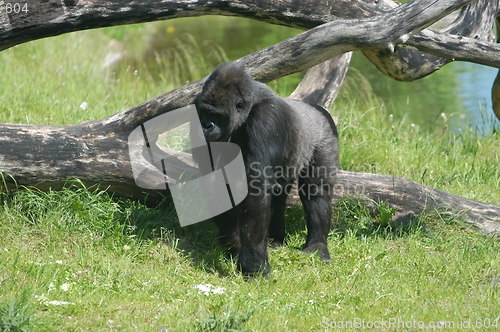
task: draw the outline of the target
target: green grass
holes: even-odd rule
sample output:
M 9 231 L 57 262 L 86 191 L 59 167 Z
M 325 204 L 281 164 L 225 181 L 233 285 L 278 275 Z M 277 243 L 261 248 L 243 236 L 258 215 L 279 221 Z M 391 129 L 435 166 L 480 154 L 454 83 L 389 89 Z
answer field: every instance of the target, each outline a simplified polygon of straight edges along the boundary
M 422 216 L 404 229 L 392 228 L 388 219 L 393 210 L 382 202 L 374 212 L 352 199 L 340 200 L 334 211 L 335 225 L 328 240 L 333 263 L 324 265 L 316 255 L 303 255 L 298 252 L 306 239 L 302 208 L 297 206 L 287 212 L 287 245 L 271 252 L 272 278 L 247 281 L 235 271 L 235 264 L 225 259 L 224 252 L 215 239 L 216 229 L 209 221 L 181 229 L 170 203 L 152 207 L 68 182 L 64 190 L 44 192 L 30 189 L 14 192 L 0 192 L 0 331 L 168 331 L 265 331 L 278 329 L 295 331 L 332 329 L 344 323 L 349 331 L 360 324 L 379 324 L 377 330 L 415 330 L 421 322 L 428 325 L 439 322 L 449 330 L 460 330 L 470 324 L 472 330 L 498 330 L 500 323 L 500 243 L 498 238 L 481 235 L 459 220 L 433 213 Z M 151 25 L 141 25 L 132 29 L 96 30 L 33 42 L 0 53 L 0 122 L 52 124 L 70 124 L 105 117 L 180 85 L 185 78 L 170 76 L 166 59 L 157 58 L 160 75 L 132 58 L 110 71 L 100 69 L 111 37 L 122 36 L 125 49 L 132 48 L 139 54 L 148 45 L 138 43 L 134 37 L 149 33 Z M 500 203 L 500 137 L 498 131 L 478 138 L 472 131 L 450 132 L 448 122 L 440 118 L 432 128 L 413 127 L 403 119 L 390 119 L 376 97 L 368 93 L 360 101 L 358 90 L 368 91 L 352 75 L 332 113 L 340 116 L 341 164 L 344 169 L 391 174 L 404 177 L 453 193 L 496 204 Z M 203 62 L 196 68 L 198 54 L 194 54 L 191 63 L 193 80 L 209 73 L 211 68 Z M 186 66 L 181 57 L 174 58 L 172 66 Z M 79 107 L 84 100 L 89 106 L 85 111 Z

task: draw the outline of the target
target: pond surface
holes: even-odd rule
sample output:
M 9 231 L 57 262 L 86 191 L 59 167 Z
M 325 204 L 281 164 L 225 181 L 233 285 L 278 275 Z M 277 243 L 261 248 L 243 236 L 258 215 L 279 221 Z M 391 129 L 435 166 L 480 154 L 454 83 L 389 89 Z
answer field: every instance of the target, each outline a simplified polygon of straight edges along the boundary
M 428 77 L 411 83 L 398 82 L 382 75 L 360 52 L 355 52 L 348 76 L 348 80 L 364 80 L 364 94 L 375 94 L 376 100 L 384 103 L 387 115 L 392 114 L 396 121 L 404 120 L 422 127 L 426 127 L 443 121 L 443 112 L 453 130 L 472 128 L 483 134 L 489 134 L 495 126 L 499 128 L 500 122 L 495 118 L 491 104 L 491 88 L 498 69 L 462 62 L 451 63 Z M 208 17 L 185 18 L 156 23 L 155 30 L 163 33 L 155 34 L 152 46 L 156 52 L 174 47 L 180 40 L 187 39 L 192 40 L 203 49 L 207 45 L 215 45 L 225 53 L 226 60 L 233 60 L 295 35 L 303 31 L 268 24 L 252 20 L 232 17 L 206 16 Z M 285 91 L 290 94 L 301 77 L 299 73 L 293 77 L 284 79 Z M 351 95 L 356 96 L 373 100 L 372 96 L 364 96 L 356 92 Z M 337 101 L 334 107 L 339 108 L 344 96 Z M 356 100 L 349 100 L 350 104 L 357 105 Z M 361 101 L 358 107 L 363 107 Z
M 459 86 L 456 92 L 460 97 L 465 114 L 470 118 L 473 125 L 478 127 L 479 132 L 486 134 L 490 133 L 494 127 L 498 128 L 500 122 L 495 116 L 492 109 L 491 94 L 492 85 L 498 72 L 498 69 L 471 63 L 462 62 L 458 64 L 458 71 L 457 76 L 460 82 Z

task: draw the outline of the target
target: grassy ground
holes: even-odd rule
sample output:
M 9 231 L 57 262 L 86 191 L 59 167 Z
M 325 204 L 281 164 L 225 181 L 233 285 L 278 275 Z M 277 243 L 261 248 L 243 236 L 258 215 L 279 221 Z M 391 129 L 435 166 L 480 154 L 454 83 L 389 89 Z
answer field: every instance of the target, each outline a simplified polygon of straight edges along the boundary
M 480 235 L 459 220 L 443 217 L 436 213 L 423 216 L 407 229 L 378 229 L 369 211 L 354 201 L 344 199 L 335 207 L 335 223 L 329 241 L 333 264 L 324 264 L 315 256 L 298 254 L 306 236 L 302 210 L 298 206 L 288 211 L 288 243 L 283 249 L 270 251 L 273 279 L 246 281 L 236 272 L 234 264 L 225 258 L 215 239 L 216 230 L 208 221 L 180 229 L 173 208 L 167 204 L 154 208 L 136 202 L 115 198 L 90 188 L 84 189 L 70 182 L 65 190 L 58 192 L 40 192 L 33 190 L 0 193 L 0 331 L 99 331 L 103 330 L 150 331 L 307 330 L 370 328 L 393 331 L 440 328 L 448 330 L 500 330 L 500 244 L 497 238 Z M 52 124 L 70 124 L 103 117 L 132 106 L 181 84 L 181 78 L 149 72 L 146 66 L 123 65 L 116 69 L 101 69 L 102 61 L 113 46 L 108 43 L 122 31 L 118 28 L 63 36 L 15 47 L 0 54 L 0 122 Z M 340 116 L 341 160 L 343 169 L 391 174 L 408 178 L 453 193 L 500 205 L 500 133 L 477 137 L 470 130 L 454 134 L 447 131 L 447 120 L 439 118 L 433 128 L 420 128 L 400 119 L 392 119 L 358 80 L 350 79 L 334 112 Z M 189 74 L 194 79 L 211 71 L 200 59 L 201 66 Z M 135 28 L 128 40 L 151 29 L 148 25 Z M 165 59 L 157 59 L 161 72 L 172 73 Z M 173 64 L 180 66 L 181 58 L 196 64 L 199 54 L 193 58 L 177 57 Z M 286 83 L 277 83 L 274 87 L 287 94 Z M 137 52 L 144 46 L 132 45 Z

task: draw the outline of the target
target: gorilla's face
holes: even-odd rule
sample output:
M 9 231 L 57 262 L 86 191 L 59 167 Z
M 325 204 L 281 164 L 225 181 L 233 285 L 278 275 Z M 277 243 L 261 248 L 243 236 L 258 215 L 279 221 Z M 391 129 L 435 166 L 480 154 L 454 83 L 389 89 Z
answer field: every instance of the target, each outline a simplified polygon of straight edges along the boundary
M 201 123 L 204 135 L 207 141 L 228 141 L 234 131 L 244 123 L 247 117 L 250 108 L 249 102 L 244 100 L 237 91 L 226 91 L 220 94 L 215 94 L 206 99 L 202 102 L 196 105 Z
M 201 123 L 204 135 L 207 141 L 228 141 L 232 135 L 246 120 L 252 106 L 252 98 L 251 89 L 253 82 L 247 73 L 238 69 L 233 67 L 218 72 L 216 76 L 210 76 L 204 86 L 202 93 L 196 98 L 195 103 Z

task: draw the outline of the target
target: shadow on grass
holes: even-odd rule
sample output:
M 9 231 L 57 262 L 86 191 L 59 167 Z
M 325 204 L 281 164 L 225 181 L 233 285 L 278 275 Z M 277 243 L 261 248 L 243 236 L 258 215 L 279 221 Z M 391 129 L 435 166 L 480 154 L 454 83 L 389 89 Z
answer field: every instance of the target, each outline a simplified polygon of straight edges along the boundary
M 137 236 L 142 239 L 159 239 L 169 246 L 173 247 L 183 255 L 191 260 L 192 264 L 210 273 L 216 273 L 222 277 L 234 274 L 235 264 L 228 258 L 227 249 L 221 246 L 217 238 L 217 228 L 211 220 L 204 221 L 185 227 L 180 227 L 172 201 L 165 196 L 161 204 L 154 207 L 147 207 L 142 203 L 130 201 L 120 204 L 129 206 L 123 210 L 129 212 L 121 222 L 131 227 Z M 391 239 L 404 237 L 419 232 L 426 232 L 425 222 L 430 218 L 420 217 L 413 217 L 398 218 L 397 211 L 385 202 L 373 202 L 369 204 L 359 199 L 348 197 L 344 197 L 337 201 L 333 208 L 333 220 L 330 235 L 343 237 L 349 234 L 360 238 L 369 237 L 379 237 Z M 288 238 L 297 236 L 303 238 L 302 245 L 305 243 L 307 231 L 304 212 L 301 204 L 297 203 L 286 211 L 286 233 Z M 301 250 L 302 246 L 292 245 L 292 249 Z
M 208 220 L 184 227 L 180 226 L 173 202 L 169 197 L 164 197 L 160 200 L 156 196 L 154 205 L 147 205 L 143 202 L 125 199 L 117 200 L 121 207 L 123 212 L 121 216 L 118 216 L 118 222 L 123 225 L 127 233 L 133 234 L 141 241 L 153 240 L 154 241 L 160 241 L 166 246 L 174 249 L 181 255 L 190 260 L 193 265 L 202 269 L 210 273 L 215 273 L 223 276 L 228 275 L 232 272 L 228 267 L 228 262 L 225 256 L 226 250 L 219 243 L 217 239 L 217 229 L 211 220 Z
M 329 235 L 338 235 L 342 237 L 348 234 L 354 235 L 358 237 L 368 237 L 372 236 L 388 238 L 395 238 L 402 237 L 425 230 L 425 226 L 421 218 L 413 216 L 398 216 L 396 209 L 384 202 L 373 202 L 369 205 L 363 200 L 351 197 L 343 197 L 334 204 L 332 211 L 332 227 Z M 304 239 L 306 232 L 305 217 L 301 204 L 298 203 L 287 211 L 287 234 L 292 235 L 304 233 Z
M 227 258 L 227 250 L 220 245 L 217 236 L 218 231 L 214 223 L 209 220 L 184 227 L 180 226 L 172 201 L 167 197 L 162 197 L 156 205 L 149 205 L 144 201 L 133 200 L 114 196 L 94 188 L 85 188 L 82 183 L 68 182 L 67 186 L 60 191 L 43 192 L 29 187 L 19 191 L 0 192 L 0 201 L 7 213 L 18 221 L 23 221 L 32 227 L 41 227 L 41 231 L 53 232 L 59 230 L 64 234 L 87 234 L 91 233 L 96 234 L 96 239 L 114 243 L 118 241 L 140 241 L 161 241 L 164 245 L 174 249 L 192 262 L 193 266 L 201 268 L 205 271 L 223 276 L 233 275 L 236 269 L 233 261 Z M 395 238 L 425 230 L 424 224 L 425 218 L 415 218 L 406 223 L 399 223 L 393 218 L 397 211 L 383 202 L 376 203 L 369 207 L 362 201 L 350 198 L 342 198 L 335 205 L 333 211 L 333 223 L 330 236 L 343 236 L 350 234 L 360 237 L 378 237 Z M 306 240 L 306 226 L 304 214 L 301 204 L 297 204 L 286 211 L 286 226 L 287 238 L 298 238 L 300 242 L 289 243 L 290 247 L 299 250 Z M 436 218 L 427 218 L 431 221 Z

